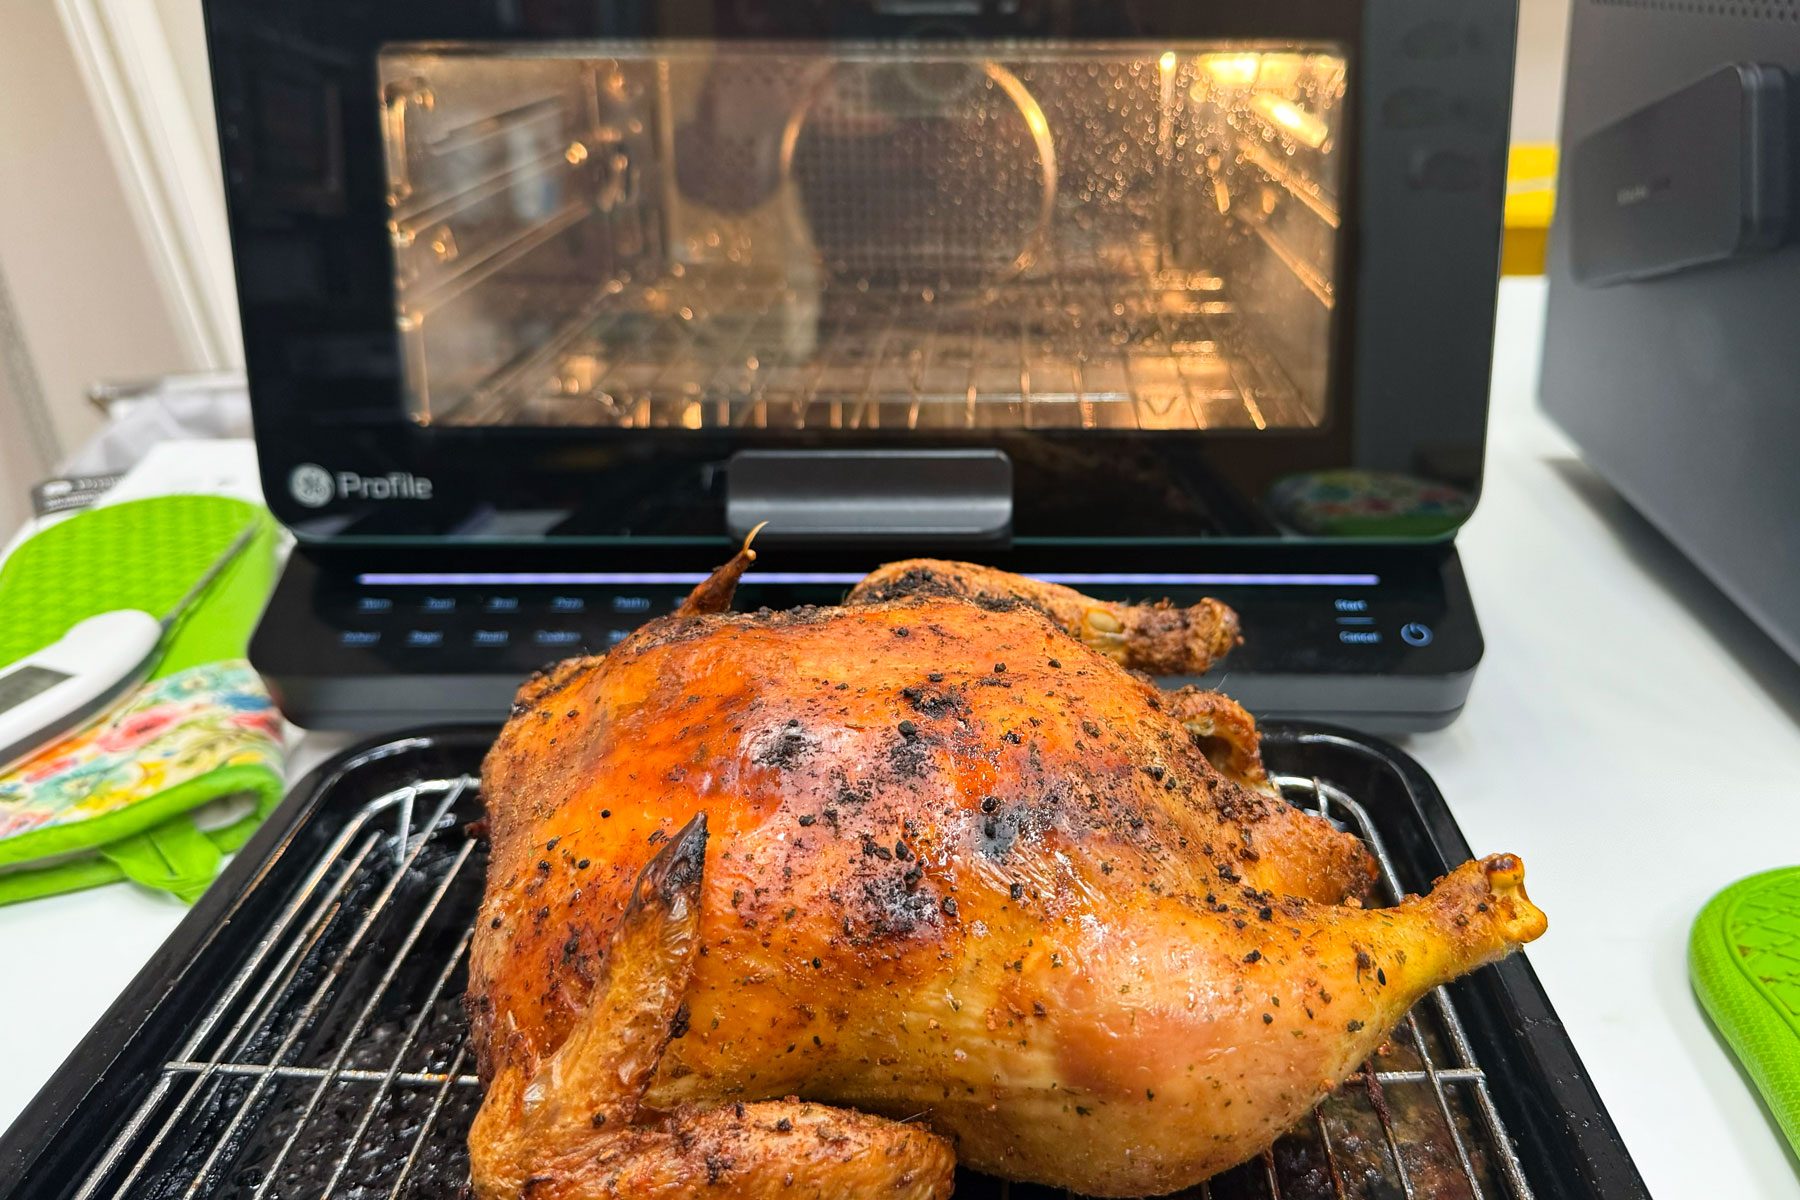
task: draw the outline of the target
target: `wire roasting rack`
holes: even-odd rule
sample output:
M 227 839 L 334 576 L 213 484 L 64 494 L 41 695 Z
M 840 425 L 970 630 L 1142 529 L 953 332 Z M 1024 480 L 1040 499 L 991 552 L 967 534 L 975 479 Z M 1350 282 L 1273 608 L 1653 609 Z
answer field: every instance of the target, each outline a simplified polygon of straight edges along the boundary
M 468 774 L 398 786 L 355 810 L 304 876 L 209 1010 L 199 1016 L 144 1098 L 130 1111 L 73 1194 L 78 1197 L 387 1198 L 455 1195 L 468 1178 L 464 1136 L 481 1094 L 468 1052 L 461 1002 L 467 953 L 484 874 L 485 846 L 463 826 L 478 814 L 478 781 Z M 1265 1154 L 1188 1192 L 1188 1200 L 1503 1197 L 1525 1200 L 1533 1195 L 1452 999 L 1442 988 L 1410 1013 L 1378 1057 Z M 1370 815 L 1348 793 L 1318 778 L 1284 775 L 1277 782 L 1289 799 L 1362 834 L 1376 855 L 1389 901 L 1427 881 L 1401 878 Z M 967 1175 L 958 1196 L 1043 1200 L 1067 1193 Z
M 436 420 L 461 426 L 507 422 L 628 428 L 896 430 L 1057 429 L 1179 430 L 1315 426 L 1320 418 L 1216 277 L 1198 274 L 1176 287 L 1123 287 L 1116 281 L 1062 279 L 965 296 L 923 282 L 876 290 L 830 289 L 808 300 L 782 290 L 710 289 L 698 272 L 680 285 L 645 288 L 662 303 L 597 305 Z

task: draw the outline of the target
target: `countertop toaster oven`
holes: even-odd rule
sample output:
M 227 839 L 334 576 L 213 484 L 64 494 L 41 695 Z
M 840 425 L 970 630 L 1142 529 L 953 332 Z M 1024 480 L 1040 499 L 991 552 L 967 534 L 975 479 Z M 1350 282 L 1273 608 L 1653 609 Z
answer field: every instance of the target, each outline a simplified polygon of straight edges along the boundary
M 1453 717 L 1481 645 L 1449 540 L 1478 495 L 1502 201 L 1514 0 L 1299 0 L 1205 6 L 1169 0 L 967 0 L 322 2 L 208 0 L 207 17 L 259 455 L 270 505 L 303 543 L 254 651 L 293 716 L 320 725 L 500 713 L 512 678 L 545 657 L 614 640 L 765 520 L 765 603 L 827 599 L 869 565 L 906 553 L 953 554 L 1140 594 L 1231 593 L 1252 634 L 1233 678 L 1263 712 L 1362 715 L 1388 729 Z

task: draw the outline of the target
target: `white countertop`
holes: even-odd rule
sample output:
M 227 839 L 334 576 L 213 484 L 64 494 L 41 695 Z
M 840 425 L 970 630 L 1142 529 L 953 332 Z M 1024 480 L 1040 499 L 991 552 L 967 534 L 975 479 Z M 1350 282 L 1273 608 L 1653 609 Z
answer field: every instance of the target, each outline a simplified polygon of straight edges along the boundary
M 1449 730 L 1405 742 L 1437 780 L 1476 852 L 1514 851 L 1526 858 L 1532 895 L 1551 916 L 1551 929 L 1529 955 L 1655 1196 L 1800 1197 L 1800 1169 L 1706 1022 L 1687 985 L 1684 944 L 1691 919 L 1711 893 L 1744 875 L 1800 857 L 1800 671 L 1580 462 L 1533 406 L 1543 304 L 1543 286 L 1536 280 L 1503 284 L 1486 484 L 1480 507 L 1458 540 L 1488 644 L 1465 714 Z M 172 900 L 116 886 L 0 909 L 0 960 L 7 964 L 8 985 L 0 991 L 0 1126 L 10 1122 L 187 911 Z M 292 763 L 296 776 L 346 741 L 308 737 Z

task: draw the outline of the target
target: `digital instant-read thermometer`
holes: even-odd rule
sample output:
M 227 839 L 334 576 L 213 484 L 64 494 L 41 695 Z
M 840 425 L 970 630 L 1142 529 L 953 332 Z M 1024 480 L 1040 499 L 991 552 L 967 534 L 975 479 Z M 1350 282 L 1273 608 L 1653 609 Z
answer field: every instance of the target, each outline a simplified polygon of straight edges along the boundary
M 166 639 L 188 607 L 255 536 L 260 524 L 253 520 L 162 619 L 135 608 L 110 611 L 81 620 L 54 643 L 0 670 L 0 774 L 63 734 L 101 715 L 141 684 L 151 672 Z

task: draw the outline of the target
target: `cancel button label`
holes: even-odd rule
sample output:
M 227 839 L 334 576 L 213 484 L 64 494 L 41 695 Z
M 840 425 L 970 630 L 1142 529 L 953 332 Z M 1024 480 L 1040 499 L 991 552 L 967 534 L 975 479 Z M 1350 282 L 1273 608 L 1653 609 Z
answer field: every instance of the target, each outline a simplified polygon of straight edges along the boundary
M 1340 643 L 1354 645 L 1367 645 L 1378 644 L 1383 640 L 1380 631 L 1370 630 L 1342 629 L 1337 632 Z

